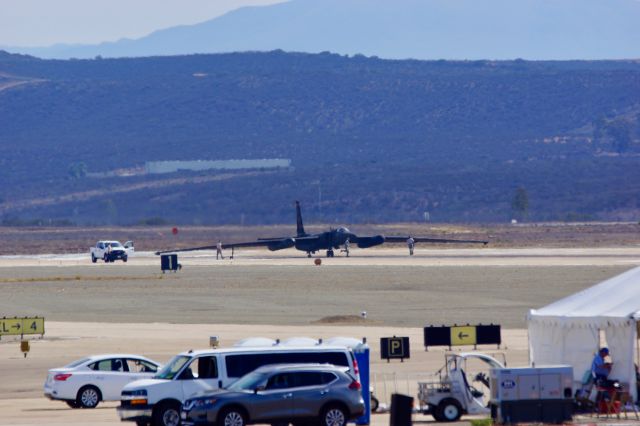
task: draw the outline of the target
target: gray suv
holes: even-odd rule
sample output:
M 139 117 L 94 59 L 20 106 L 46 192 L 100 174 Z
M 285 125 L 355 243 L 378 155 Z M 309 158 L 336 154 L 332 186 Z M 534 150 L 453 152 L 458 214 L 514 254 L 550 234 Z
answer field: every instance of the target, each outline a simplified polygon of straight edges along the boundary
M 203 425 L 240 426 L 257 423 L 269 423 L 273 425 L 287 425 L 292 422 L 295 426 L 317 425 L 328 426 L 344 426 L 348 421 L 363 415 L 365 407 L 361 392 L 361 385 L 345 368 L 326 364 L 283 364 L 263 366 L 244 376 L 226 389 L 200 394 L 185 401 L 182 407 L 181 417 L 183 426 Z

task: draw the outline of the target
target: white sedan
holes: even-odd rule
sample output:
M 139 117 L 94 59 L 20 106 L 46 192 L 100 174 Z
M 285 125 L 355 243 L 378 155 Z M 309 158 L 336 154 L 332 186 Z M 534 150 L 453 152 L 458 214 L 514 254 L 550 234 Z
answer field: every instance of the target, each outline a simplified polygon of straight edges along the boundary
M 48 376 L 44 385 L 44 395 L 53 400 L 63 400 L 72 408 L 95 408 L 100 401 L 119 401 L 122 388 L 131 381 L 152 377 L 161 365 L 153 360 L 137 355 L 121 354 L 109 354 L 92 356 L 75 361 L 64 367 L 49 370 Z

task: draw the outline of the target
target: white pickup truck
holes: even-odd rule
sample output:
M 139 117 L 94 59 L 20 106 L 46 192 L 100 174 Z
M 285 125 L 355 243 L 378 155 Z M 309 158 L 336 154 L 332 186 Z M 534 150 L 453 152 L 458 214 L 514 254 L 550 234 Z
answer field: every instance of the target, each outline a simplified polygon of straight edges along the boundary
M 105 263 L 114 261 L 119 259 L 126 263 L 128 259 L 128 256 L 134 252 L 133 241 L 128 241 L 123 245 L 117 241 L 108 241 L 104 240 L 96 242 L 96 245 L 90 248 L 91 259 L 93 263 L 96 263 L 98 259 L 102 259 Z

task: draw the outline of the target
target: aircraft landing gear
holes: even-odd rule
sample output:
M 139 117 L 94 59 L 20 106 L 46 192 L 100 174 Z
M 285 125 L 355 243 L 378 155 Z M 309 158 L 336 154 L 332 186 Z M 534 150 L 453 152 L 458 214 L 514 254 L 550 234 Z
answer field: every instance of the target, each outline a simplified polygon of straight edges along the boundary
M 312 257 L 311 252 L 307 252 L 307 257 L 310 258 Z
M 334 257 L 334 251 L 332 249 L 328 249 L 330 250 L 327 250 L 326 255 L 328 257 Z

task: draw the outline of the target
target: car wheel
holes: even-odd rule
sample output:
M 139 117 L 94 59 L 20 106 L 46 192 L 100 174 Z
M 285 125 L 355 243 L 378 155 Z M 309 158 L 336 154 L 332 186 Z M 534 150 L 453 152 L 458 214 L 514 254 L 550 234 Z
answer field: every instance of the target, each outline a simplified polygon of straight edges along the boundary
M 126 263 L 128 259 L 128 257 L 126 256 L 122 258 L 123 262 L 125 262 Z
M 378 410 L 379 406 L 379 402 L 377 398 L 375 396 L 371 396 L 371 405 L 370 403 L 371 412 L 375 412 Z
M 149 426 L 149 422 L 140 420 L 141 421 L 136 421 L 136 426 Z
M 66 400 L 68 401 L 65 401 L 67 405 L 71 408 L 76 409 L 80 407 L 76 400 L 72 401 Z
M 222 426 L 245 426 L 247 423 L 247 418 L 244 412 L 239 409 L 235 408 L 230 408 L 224 410 L 220 415 L 217 425 Z
M 348 418 L 346 411 L 342 407 L 335 405 L 331 405 L 323 410 L 320 421 L 321 426 L 346 426 Z
M 76 403 L 82 408 L 89 408 L 91 409 L 96 407 L 100 401 L 101 397 L 100 392 L 96 387 L 92 386 L 85 386 L 78 391 Z
M 153 426 L 180 426 L 180 405 L 176 403 L 162 403 L 158 408 L 154 410 L 153 415 Z
M 93 253 L 91 255 L 91 259 L 92 263 L 96 263 L 97 261 L 97 259 Z
M 436 412 L 441 419 L 438 421 L 451 422 L 459 420 L 462 414 L 462 409 L 458 401 L 452 398 L 448 398 L 441 401 L 437 407 Z
M 106 253 L 103 257 L 104 262 L 107 263 L 108 263 L 109 259 Z

